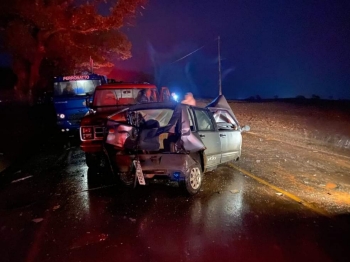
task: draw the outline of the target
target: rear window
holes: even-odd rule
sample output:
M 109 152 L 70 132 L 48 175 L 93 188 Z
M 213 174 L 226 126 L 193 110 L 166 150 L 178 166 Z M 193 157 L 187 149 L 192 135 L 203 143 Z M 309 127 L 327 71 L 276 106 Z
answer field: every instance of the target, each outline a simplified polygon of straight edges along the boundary
M 97 107 L 104 106 L 126 105 L 130 105 L 140 103 L 145 100 L 141 100 L 146 89 L 128 89 L 104 89 L 96 90 L 94 97 L 93 105 Z M 151 96 L 148 102 L 154 102 L 158 101 L 158 94 L 155 88 L 150 88 L 151 92 Z

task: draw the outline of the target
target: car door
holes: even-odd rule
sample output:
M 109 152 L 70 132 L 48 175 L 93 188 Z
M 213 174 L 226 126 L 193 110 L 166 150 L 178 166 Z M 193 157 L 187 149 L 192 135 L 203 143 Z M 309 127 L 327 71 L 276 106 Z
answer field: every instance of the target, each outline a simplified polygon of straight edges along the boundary
M 220 109 L 213 112 L 213 116 L 215 120 L 217 127 L 219 131 L 219 135 L 221 144 L 221 164 L 229 161 L 234 160 L 239 157 L 240 157 L 241 151 L 242 137 L 239 128 L 238 124 L 231 115 L 228 111 Z
M 207 109 L 197 108 L 193 108 L 193 110 L 196 122 L 196 130 L 206 148 L 205 153 L 207 160 L 206 167 L 214 167 L 220 164 L 221 158 L 221 147 L 219 134 L 216 130 L 214 120 L 210 113 Z

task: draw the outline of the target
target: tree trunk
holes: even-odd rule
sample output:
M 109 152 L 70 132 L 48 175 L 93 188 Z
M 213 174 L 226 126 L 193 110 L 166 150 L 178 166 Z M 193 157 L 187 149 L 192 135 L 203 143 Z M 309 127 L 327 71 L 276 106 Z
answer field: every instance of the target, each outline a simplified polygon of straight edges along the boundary
M 45 49 L 41 42 L 39 40 L 38 42 L 37 49 L 35 53 L 35 55 L 33 61 L 30 66 L 29 79 L 29 102 L 32 103 L 33 101 L 33 96 L 35 93 L 36 89 L 38 89 L 39 76 L 40 68 L 42 62 L 45 54 Z
M 13 62 L 13 70 L 17 77 L 17 82 L 14 87 L 16 95 L 16 99 L 22 102 L 24 102 L 27 100 L 27 96 L 29 88 L 29 81 L 28 83 L 29 77 L 29 66 L 27 62 L 17 57 L 14 57 Z

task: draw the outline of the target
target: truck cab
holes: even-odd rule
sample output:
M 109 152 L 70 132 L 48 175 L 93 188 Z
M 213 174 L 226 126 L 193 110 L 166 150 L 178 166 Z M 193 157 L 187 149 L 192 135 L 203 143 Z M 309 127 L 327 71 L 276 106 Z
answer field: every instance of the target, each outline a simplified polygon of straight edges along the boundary
M 57 126 L 62 133 L 73 133 L 79 130 L 81 118 L 88 112 L 88 107 L 86 103 L 87 99 L 89 101 L 93 94 L 97 85 L 98 86 L 107 83 L 107 79 L 105 76 L 94 74 L 88 75 L 80 75 L 56 77 L 54 79 L 54 83 L 53 102 L 56 114 L 56 122 Z

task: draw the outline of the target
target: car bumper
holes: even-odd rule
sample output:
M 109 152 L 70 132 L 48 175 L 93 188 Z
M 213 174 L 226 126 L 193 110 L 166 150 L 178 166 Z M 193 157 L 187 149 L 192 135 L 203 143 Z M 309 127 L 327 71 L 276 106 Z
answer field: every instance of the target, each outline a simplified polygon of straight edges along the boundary
M 85 141 L 81 142 L 80 148 L 86 153 L 98 153 L 103 151 L 102 142 L 103 141 Z
M 158 178 L 167 179 L 171 181 L 176 181 L 183 180 L 189 168 L 196 163 L 193 158 L 186 154 L 139 154 L 137 157 L 140 162 L 143 174 L 145 179 L 156 179 Z M 136 160 L 136 155 L 124 155 L 116 154 L 113 159 L 114 163 L 118 168 L 120 172 L 131 172 L 130 167 L 132 167 L 134 159 Z

